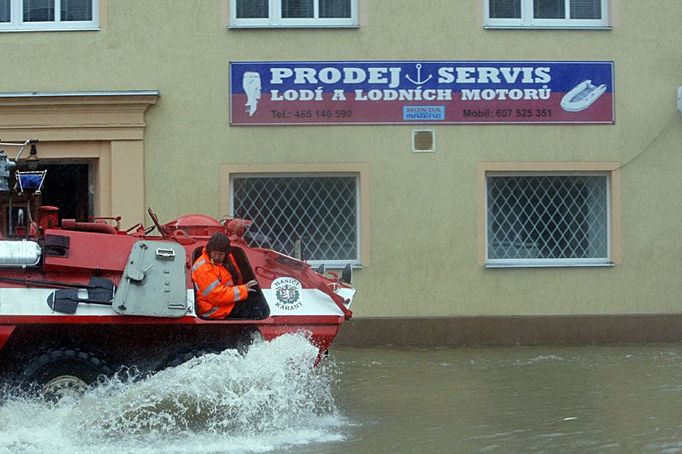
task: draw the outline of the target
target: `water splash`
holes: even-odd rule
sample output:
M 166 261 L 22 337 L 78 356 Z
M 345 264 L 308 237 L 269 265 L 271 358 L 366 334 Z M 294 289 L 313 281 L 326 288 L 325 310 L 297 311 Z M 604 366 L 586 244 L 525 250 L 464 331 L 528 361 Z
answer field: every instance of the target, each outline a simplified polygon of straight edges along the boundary
M 269 342 L 255 343 L 244 356 L 232 350 L 200 357 L 140 380 L 124 379 L 131 373 L 120 374 L 89 391 L 77 402 L 62 401 L 54 407 L 34 399 L 12 397 L 0 407 L 0 452 L 91 452 L 95 450 L 100 453 L 130 451 L 141 452 L 264 452 L 307 443 L 343 440 L 341 428 L 345 424 L 336 407 L 331 389 L 335 374 L 335 366 L 326 362 L 314 368 L 317 350 L 303 335 L 286 335 Z

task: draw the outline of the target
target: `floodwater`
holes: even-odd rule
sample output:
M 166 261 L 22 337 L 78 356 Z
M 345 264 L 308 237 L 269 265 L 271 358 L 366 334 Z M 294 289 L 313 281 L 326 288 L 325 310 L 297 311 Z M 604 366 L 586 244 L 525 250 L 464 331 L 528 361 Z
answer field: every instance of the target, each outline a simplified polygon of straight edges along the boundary
M 254 345 L 244 357 L 230 351 L 197 359 L 144 379 L 126 380 L 133 370 L 98 385 L 78 401 L 63 401 L 55 405 L 9 393 L 0 403 L 0 453 L 231 453 L 254 452 L 331 453 L 455 452 L 507 453 L 546 452 L 682 452 L 682 344 L 564 347 L 465 348 L 417 349 L 336 347 L 321 366 L 313 367 L 316 350 L 301 336 L 283 336 L 272 342 Z
M 335 355 L 341 374 L 336 403 L 352 426 L 346 427 L 344 441 L 334 446 L 315 446 L 303 452 L 339 453 L 344 452 L 450 452 L 458 453 L 597 452 L 682 452 L 682 344 L 615 346 L 482 348 L 461 348 L 424 350 L 368 349 L 342 349 Z

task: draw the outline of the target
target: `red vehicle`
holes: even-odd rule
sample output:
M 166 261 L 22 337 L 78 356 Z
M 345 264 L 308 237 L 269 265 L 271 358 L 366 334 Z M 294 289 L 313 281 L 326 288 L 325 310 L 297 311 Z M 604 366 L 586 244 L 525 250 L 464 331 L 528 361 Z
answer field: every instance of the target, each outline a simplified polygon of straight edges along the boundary
M 126 231 L 120 229 L 120 218 L 95 218 L 88 222 L 60 219 L 58 207 L 40 206 L 37 210 L 37 221 L 32 220 L 30 206 L 24 227 L 14 228 L 15 236 L 0 238 L 0 372 L 6 380 L 15 379 L 22 383 L 38 383 L 44 393 L 58 396 L 83 389 L 103 374 L 108 375 L 120 365 L 136 366 L 142 371 L 155 371 L 181 362 L 204 352 L 246 347 L 256 336 L 269 340 L 286 333 L 306 332 L 322 354 L 327 350 L 343 322 L 351 317 L 350 305 L 355 292 L 350 286 L 350 265 L 341 277 L 312 268 L 307 263 L 271 250 L 249 247 L 243 237 L 251 222 L 234 218 L 223 223 L 205 215 L 186 215 L 162 225 L 150 208 L 149 213 L 154 225 L 146 228 L 139 223 Z M 223 232 L 230 238 L 234 255 L 244 280 L 257 279 L 257 292 L 250 292 L 247 303 L 260 308 L 262 319 L 203 320 L 195 312 L 191 265 L 214 232 Z M 16 172 L 16 191 L 40 191 L 42 183 L 33 172 Z M 14 162 L 0 156 L 0 191 L 7 182 L 7 172 Z

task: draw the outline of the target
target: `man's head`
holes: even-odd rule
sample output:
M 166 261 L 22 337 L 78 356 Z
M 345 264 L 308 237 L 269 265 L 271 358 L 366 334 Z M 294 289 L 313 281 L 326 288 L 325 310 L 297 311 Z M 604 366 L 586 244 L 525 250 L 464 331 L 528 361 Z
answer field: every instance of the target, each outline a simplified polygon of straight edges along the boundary
M 231 248 L 230 242 L 228 238 L 225 234 L 218 232 L 213 235 L 209 240 L 206 245 L 206 250 L 209 257 L 215 262 L 222 263 L 230 252 Z

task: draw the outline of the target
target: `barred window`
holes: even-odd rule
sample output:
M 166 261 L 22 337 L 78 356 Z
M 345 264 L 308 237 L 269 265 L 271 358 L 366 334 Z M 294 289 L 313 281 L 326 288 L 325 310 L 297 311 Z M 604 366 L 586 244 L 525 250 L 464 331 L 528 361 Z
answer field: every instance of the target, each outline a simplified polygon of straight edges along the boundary
M 357 26 L 357 0 L 231 0 L 230 25 L 234 27 L 320 27 L 329 26 L 334 27 Z
M 98 15 L 99 0 L 0 0 L 0 31 L 67 30 L 79 30 L 96 29 L 98 25 Z
M 609 174 L 592 173 L 586 174 L 516 174 L 490 173 L 486 175 L 487 208 L 486 219 L 487 265 L 511 265 L 532 266 L 610 264 L 609 237 Z
M 576 27 L 607 27 L 607 0 L 486 0 L 486 25 L 505 27 L 555 27 L 559 28 Z
M 326 175 L 304 174 L 281 176 L 283 175 L 232 175 L 232 214 L 236 217 L 252 220 L 254 224 L 245 237 L 252 246 L 270 248 L 291 256 L 301 255 L 304 260 L 332 265 L 344 265 L 348 263 L 359 263 L 359 214 L 358 175 Z

